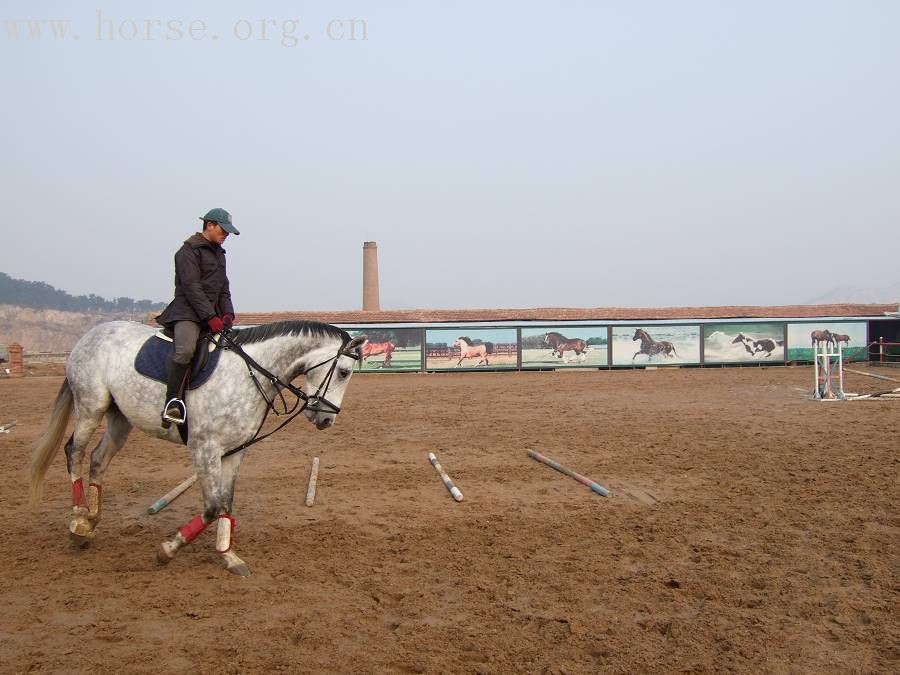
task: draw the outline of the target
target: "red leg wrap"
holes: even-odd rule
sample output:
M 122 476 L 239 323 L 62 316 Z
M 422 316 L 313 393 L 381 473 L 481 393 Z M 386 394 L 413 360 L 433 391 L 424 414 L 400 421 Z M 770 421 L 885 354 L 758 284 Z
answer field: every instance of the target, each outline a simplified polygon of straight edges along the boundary
M 80 478 L 72 482 L 72 502 L 74 507 L 87 507 L 84 488 L 82 479 Z
M 197 515 L 180 529 L 179 532 L 184 539 L 186 543 L 190 543 L 200 534 L 204 531 L 208 524 L 203 521 L 201 515 Z

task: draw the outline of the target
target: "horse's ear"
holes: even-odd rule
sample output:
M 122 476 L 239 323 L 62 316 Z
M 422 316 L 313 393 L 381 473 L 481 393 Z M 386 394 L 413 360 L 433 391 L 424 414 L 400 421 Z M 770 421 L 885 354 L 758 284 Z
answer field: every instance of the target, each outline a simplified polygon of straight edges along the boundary
M 355 349 L 359 347 L 364 344 L 367 340 L 367 336 L 363 335 L 358 336 L 353 338 L 347 345 L 346 350 L 350 350 Z

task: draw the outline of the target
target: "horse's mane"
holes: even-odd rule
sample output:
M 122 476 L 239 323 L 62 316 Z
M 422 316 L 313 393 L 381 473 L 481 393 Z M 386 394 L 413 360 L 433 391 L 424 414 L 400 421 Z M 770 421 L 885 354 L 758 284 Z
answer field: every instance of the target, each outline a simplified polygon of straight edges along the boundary
M 347 343 L 351 338 L 347 332 L 330 324 L 301 320 L 295 320 L 270 323 L 236 330 L 231 334 L 231 338 L 236 344 L 241 345 L 264 341 L 275 337 L 295 335 L 307 335 L 313 337 L 328 337 L 338 339 Z
M 458 338 L 466 342 L 466 344 L 470 346 L 474 346 L 472 340 L 467 336 L 461 336 Z
M 555 336 L 562 339 L 567 339 L 561 333 L 557 332 L 548 332 L 547 335 L 550 336 L 550 335 Z

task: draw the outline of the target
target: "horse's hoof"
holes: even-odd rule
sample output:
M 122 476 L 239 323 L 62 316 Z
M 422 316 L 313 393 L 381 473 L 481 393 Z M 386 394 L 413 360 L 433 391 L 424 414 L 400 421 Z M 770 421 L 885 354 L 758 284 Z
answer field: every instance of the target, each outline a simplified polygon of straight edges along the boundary
M 73 548 L 80 550 L 86 549 L 90 546 L 91 542 L 91 538 L 86 536 L 79 535 L 74 532 L 70 531 L 69 536 L 70 542 Z
M 85 516 L 77 516 L 72 518 L 69 524 L 69 532 L 73 539 L 87 539 L 92 538 L 94 531 L 93 525 Z
M 248 566 L 244 562 L 237 565 L 225 567 L 231 573 L 241 577 L 246 577 L 250 576 L 250 571 Z
M 166 542 L 162 542 L 157 548 L 156 553 L 156 560 L 159 565 L 166 565 L 174 559 L 174 552 L 170 553 L 166 547 Z
M 222 561 L 229 572 L 238 576 L 245 577 L 250 575 L 249 566 L 232 551 L 230 550 L 222 554 Z

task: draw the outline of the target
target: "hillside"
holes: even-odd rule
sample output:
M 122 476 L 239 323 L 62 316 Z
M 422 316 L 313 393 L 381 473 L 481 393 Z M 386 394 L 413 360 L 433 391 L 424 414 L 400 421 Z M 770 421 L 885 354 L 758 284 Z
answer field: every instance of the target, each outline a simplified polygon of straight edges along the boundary
M 23 346 L 26 354 L 40 352 L 59 352 L 70 351 L 75 342 L 90 328 L 102 322 L 119 319 L 147 321 L 147 313 L 118 312 L 114 313 L 90 312 L 73 312 L 48 309 L 33 309 L 9 305 L 0 305 L 0 345 L 7 345 L 16 341 Z

